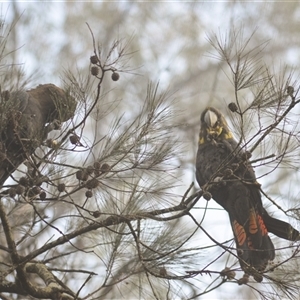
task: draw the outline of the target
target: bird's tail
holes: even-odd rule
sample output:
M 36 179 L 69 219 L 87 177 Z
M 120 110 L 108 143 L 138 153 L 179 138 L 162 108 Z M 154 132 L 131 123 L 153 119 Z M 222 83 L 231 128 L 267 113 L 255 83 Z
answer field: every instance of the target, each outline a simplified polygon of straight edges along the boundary
M 264 271 L 269 261 L 274 259 L 275 255 L 275 251 L 274 246 L 268 234 L 267 228 L 261 215 L 256 211 L 252 208 L 249 212 L 249 216 L 247 222 L 244 224 L 240 224 L 237 219 L 230 215 L 232 228 L 233 230 L 237 248 L 237 252 L 240 262 L 242 269 L 247 273 L 252 275 L 256 281 L 261 281 L 263 277 L 256 272 Z
M 300 235 L 299 231 L 294 228 L 288 223 L 278 219 L 271 217 L 264 209 L 263 215 L 263 219 L 268 231 L 272 233 L 281 238 L 292 241 L 296 241 L 300 240 Z

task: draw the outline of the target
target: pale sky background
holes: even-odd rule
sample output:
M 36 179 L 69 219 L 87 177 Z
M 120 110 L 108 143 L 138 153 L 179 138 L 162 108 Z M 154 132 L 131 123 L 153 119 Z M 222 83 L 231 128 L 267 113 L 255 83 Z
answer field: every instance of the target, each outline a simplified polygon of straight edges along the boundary
M 57 73 L 57 65 L 61 65 L 61 70 L 76 66 L 83 67 L 87 64 L 87 59 L 92 53 L 87 51 L 81 43 L 82 32 L 89 36 L 89 33 L 84 22 L 74 24 L 74 32 L 78 28 L 78 35 L 70 36 L 63 29 L 64 22 L 69 13 L 68 8 L 64 2 L 54 1 L 50 3 L 36 1 L 17 1 L 16 6 L 26 19 L 30 15 L 30 21 L 34 26 L 37 39 L 32 43 L 30 37 L 33 33 L 18 27 L 17 34 L 17 43 L 20 48 L 16 55 L 18 62 L 24 63 L 24 68 L 29 75 L 38 69 L 39 76 L 33 80 L 38 83 L 51 83 L 59 84 L 61 75 Z M 265 5 L 256 6 L 253 1 L 244 1 L 248 3 L 247 11 L 238 6 L 233 7 L 231 11 L 224 9 L 225 5 L 224 1 L 209 1 L 202 3 L 196 1 L 193 5 L 205 28 L 198 28 L 202 32 L 198 39 L 203 42 L 207 36 L 203 33 L 219 32 L 225 33 L 233 22 L 237 24 L 247 17 L 253 16 L 253 23 L 245 29 L 250 31 L 256 28 L 269 38 L 271 47 L 282 34 L 263 18 L 269 11 L 270 6 L 265 0 Z M 148 72 L 150 76 L 161 82 L 161 86 L 169 86 L 172 82 L 174 75 L 185 69 L 185 60 L 178 55 L 178 49 L 185 47 L 174 31 L 175 38 L 172 47 L 161 49 L 161 55 L 148 61 L 145 59 L 139 72 Z M 160 25 L 169 26 L 160 18 L 157 26 L 153 19 L 149 31 L 152 35 L 143 35 L 139 30 L 139 24 L 135 24 L 130 11 L 128 17 L 133 25 L 126 31 L 121 23 L 119 30 L 121 36 L 125 34 L 134 35 L 140 40 L 140 45 L 145 46 L 141 50 L 143 58 L 152 56 L 151 42 L 157 37 L 156 45 L 159 49 L 159 44 L 163 38 L 161 31 L 165 30 Z M 203 225 L 216 240 L 223 241 L 233 238 L 228 220 L 227 213 L 223 210 L 209 210 Z M 192 107 L 186 109 L 199 114 L 205 101 L 210 101 L 206 89 L 205 78 L 198 80 L 198 85 L 188 86 L 179 92 L 179 96 L 186 95 L 191 99 L 199 97 L 201 104 L 197 103 Z M 185 13 L 186 6 L 179 1 L 168 1 L 164 3 L 142 2 L 138 5 L 153 5 L 153 9 L 158 9 L 161 15 L 178 15 L 183 18 L 187 17 Z M 200 299 L 218 299 L 222 294 L 222 299 L 240 299 L 243 288 L 233 284 L 225 284 L 219 289 L 208 294 Z M 291 42 L 282 60 L 295 65 L 299 64 L 299 42 Z M 60 45 L 70 43 L 78 53 L 77 58 L 62 58 Z M 10 22 L 13 18 L 12 3 L 2 2 L 2 15 L 6 16 L 6 20 Z M 181 191 L 182 193 L 194 178 L 194 174 L 192 170 L 192 162 L 190 168 L 181 180 L 183 187 Z M 37 42 L 40 36 L 42 44 L 45 40 L 52 45 L 50 50 L 41 47 L 39 60 L 36 59 L 36 50 L 32 51 L 33 47 L 38 47 Z M 195 61 L 195 65 L 199 64 L 199 68 L 209 64 L 211 58 L 199 54 L 199 62 Z M 82 16 L 83 20 L 90 22 L 94 29 L 98 26 L 94 19 L 90 20 L 90 16 Z M 205 200 L 201 199 L 198 204 L 200 217 L 202 214 L 202 208 L 206 205 Z M 204 256 L 213 258 L 217 256 L 215 250 L 207 251 Z M 194 139 L 198 135 L 196 131 L 193 138 L 188 137 L 191 143 L 188 147 L 194 147 Z M 212 278 L 204 276 L 197 280 L 209 283 Z M 125 7 L 130 1 L 107 1 L 117 3 Z M 213 201 L 209 201 L 209 208 L 221 208 Z M 128 84 L 134 84 L 134 78 L 124 76 Z M 193 119 L 188 110 L 186 118 L 187 123 Z M 201 234 L 201 245 L 205 244 L 205 240 Z M 188 148 L 186 156 L 192 155 Z M 288 1 L 284 1 L 277 4 L 284 5 Z M 198 213 L 196 209 L 193 213 L 196 217 Z M 197 247 L 197 238 L 193 241 Z M 265 179 L 260 181 L 264 186 Z M 32 13 L 32 5 L 36 6 Z M 280 22 L 288 21 L 281 18 Z M 298 6 L 298 14 L 300 17 L 300 10 Z M 266 60 L 271 60 L 271 57 L 266 57 Z M 152 65 L 155 60 L 158 65 Z M 207 245 L 212 243 L 207 239 Z M 262 18 L 255 18 L 260 14 Z M 229 262 L 234 262 L 232 257 Z M 253 6 L 248 4 L 253 2 Z M 195 26 L 200 26 L 198 22 Z M 295 191 L 296 196 L 299 191 Z M 274 181 L 273 177 L 270 181 Z

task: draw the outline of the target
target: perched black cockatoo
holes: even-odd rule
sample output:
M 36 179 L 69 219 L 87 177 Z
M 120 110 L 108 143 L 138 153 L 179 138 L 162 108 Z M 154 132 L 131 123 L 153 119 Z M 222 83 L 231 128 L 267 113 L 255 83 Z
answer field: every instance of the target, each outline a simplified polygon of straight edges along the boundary
M 223 115 L 215 108 L 209 107 L 203 111 L 201 118 L 201 125 L 196 163 L 196 178 L 201 188 L 211 194 L 213 199 L 219 204 L 228 212 L 235 239 L 240 264 L 245 273 L 252 275 L 253 268 L 259 272 L 264 271 L 269 260 L 273 260 L 275 256 L 275 251 L 274 246 L 268 234 L 269 231 L 282 238 L 293 241 L 299 240 L 299 232 L 286 222 L 276 219 L 268 215 L 267 211 L 263 208 L 260 191 L 260 185 L 257 183 L 254 171 L 249 161 L 249 153 L 246 152 L 238 145 L 229 129 L 226 121 Z M 262 281 L 262 276 L 254 277 L 258 281 Z
M 0 180 L 0 185 L 2 185 L 11 173 L 41 145 L 51 130 L 55 129 L 54 123 L 60 123 L 68 120 L 74 115 L 76 104 L 76 100 L 63 90 L 53 84 L 44 84 L 30 90 L 6 91 L 0 94 Z

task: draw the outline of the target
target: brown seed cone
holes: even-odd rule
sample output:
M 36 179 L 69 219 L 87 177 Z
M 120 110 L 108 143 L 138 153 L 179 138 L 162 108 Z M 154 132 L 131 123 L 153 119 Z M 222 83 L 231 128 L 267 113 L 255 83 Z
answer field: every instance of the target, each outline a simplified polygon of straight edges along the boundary
M 58 184 L 57 188 L 59 192 L 64 192 L 65 190 L 65 184 L 63 183 L 59 183 L 61 184 Z
M 91 69 L 91 73 L 93 76 L 97 76 L 99 73 L 99 67 L 95 66 L 92 66 Z
M 85 193 L 85 195 L 87 198 L 91 198 L 93 195 L 93 194 L 91 190 L 87 190 Z
M 232 102 L 228 104 L 228 108 L 233 112 L 239 111 L 238 110 L 238 105 L 237 107 L 236 103 Z
M 90 57 L 90 62 L 93 64 L 97 64 L 99 61 L 98 57 L 95 55 L 94 55 Z
M 93 214 L 94 217 L 97 218 L 101 215 L 101 213 L 98 209 L 97 211 L 94 211 Z
M 39 196 L 41 200 L 45 200 L 47 195 L 46 196 L 46 192 L 44 191 L 42 191 Z
M 16 194 L 19 195 L 23 194 L 25 191 L 25 187 L 21 185 L 17 185 L 16 188 Z
M 110 169 L 110 165 L 106 163 L 105 163 L 101 166 L 100 171 L 104 173 L 105 173 L 109 171 Z
M 92 178 L 94 179 L 89 179 L 91 180 L 87 181 L 86 186 L 88 189 L 92 189 L 97 187 L 99 185 L 99 181 L 95 178 Z
M 206 191 L 202 193 L 204 194 L 202 195 L 205 200 L 209 201 L 212 197 L 211 193 Z
M 118 81 L 120 77 L 119 73 L 115 72 L 113 72 L 111 76 L 112 80 L 114 81 Z

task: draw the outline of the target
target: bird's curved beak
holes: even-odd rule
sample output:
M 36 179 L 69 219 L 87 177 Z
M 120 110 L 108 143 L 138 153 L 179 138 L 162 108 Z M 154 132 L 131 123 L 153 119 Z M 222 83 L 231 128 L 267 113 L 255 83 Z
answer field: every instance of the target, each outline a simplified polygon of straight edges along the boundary
M 218 118 L 216 114 L 212 111 L 208 110 L 205 114 L 204 117 L 204 121 L 207 125 L 209 128 L 213 128 L 217 122 L 218 120 Z
M 205 113 L 204 118 L 204 122 L 206 123 L 207 127 L 207 134 L 208 140 L 211 140 L 216 138 L 221 134 L 222 130 L 223 129 L 219 126 L 217 126 L 218 117 L 215 112 L 209 110 Z

